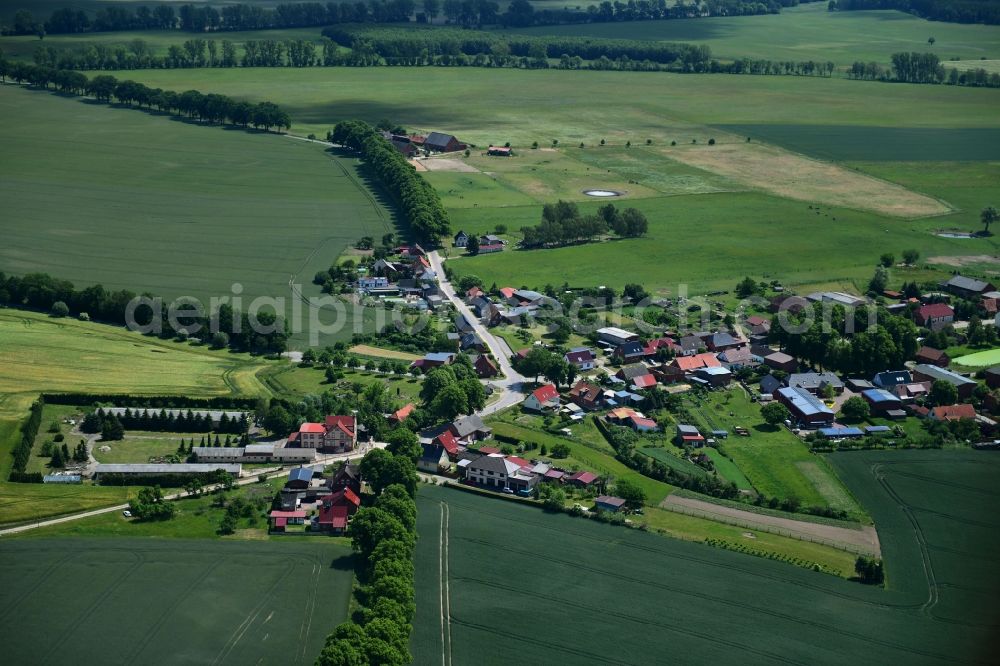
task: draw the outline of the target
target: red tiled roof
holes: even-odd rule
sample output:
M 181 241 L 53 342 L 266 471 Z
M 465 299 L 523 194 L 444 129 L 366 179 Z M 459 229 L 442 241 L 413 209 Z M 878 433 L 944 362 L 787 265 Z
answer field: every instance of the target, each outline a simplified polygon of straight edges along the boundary
M 721 365 L 716 356 L 710 353 L 704 353 L 683 357 L 685 356 L 674 358 L 674 364 L 680 369 L 687 372 L 707 367 L 717 367 Z
M 336 416 L 328 415 L 325 420 L 325 425 L 327 430 L 331 430 L 335 428 L 339 429 L 349 436 L 353 438 L 355 427 L 355 418 L 352 416 Z
M 917 317 L 926 322 L 929 319 L 953 316 L 954 312 L 950 306 L 944 303 L 936 303 L 922 306 L 917 311 Z
M 655 377 L 651 374 L 646 374 L 634 378 L 633 383 L 636 387 L 641 388 L 648 388 L 656 385 L 656 381 Z
M 559 394 L 554 385 L 550 384 L 546 384 L 533 391 L 532 394 L 539 402 L 544 404 L 553 400 L 558 399 Z
M 325 434 L 326 430 L 323 424 L 317 423 L 306 422 L 301 425 L 299 429 L 299 433 L 312 433 Z
M 393 418 L 398 421 L 402 421 L 406 419 L 412 412 L 415 408 L 415 403 L 411 403 L 393 413 Z
M 433 442 L 440 444 L 450 456 L 458 453 L 458 442 L 454 435 L 449 431 L 445 431 L 433 439 Z
M 511 298 L 517 290 L 511 287 L 504 287 L 499 290 L 502 295 L 506 298 Z
M 472 298 L 484 295 L 484 293 L 478 286 L 474 286 L 466 291 L 466 296 Z
M 289 511 L 273 510 L 269 513 L 271 518 L 305 518 L 307 513 L 303 510 Z
M 957 404 L 955 405 L 934 407 L 931 411 L 931 416 L 936 419 L 949 421 L 963 419 L 973 419 L 977 416 L 974 407 L 969 404 Z
M 576 481 L 586 485 L 592 483 L 598 479 L 597 475 L 591 472 L 582 471 L 575 473 L 569 477 L 569 481 Z
M 658 424 L 652 419 L 641 417 L 636 416 L 632 416 L 630 420 L 635 427 L 656 428 Z
M 918 351 L 916 355 L 922 358 L 935 360 L 939 360 L 945 356 L 945 352 L 928 346 L 922 346 Z
M 521 458 L 514 456 L 507 456 L 507 460 L 519 467 L 531 466 L 530 462 Z
M 484 455 L 488 455 L 498 453 L 500 453 L 500 449 L 490 446 L 479 447 L 478 452 Z

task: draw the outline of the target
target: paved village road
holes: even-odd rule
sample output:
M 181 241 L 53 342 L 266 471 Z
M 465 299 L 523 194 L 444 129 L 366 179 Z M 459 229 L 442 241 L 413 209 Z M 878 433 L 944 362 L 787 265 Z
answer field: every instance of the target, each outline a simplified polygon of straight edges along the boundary
M 488 382 L 497 390 L 501 392 L 500 398 L 489 404 L 482 410 L 477 413 L 481 416 L 487 416 L 522 402 L 526 396 L 525 392 L 530 385 L 530 380 L 516 371 L 510 361 L 511 352 L 506 342 L 494 335 L 487 329 L 458 295 L 454 287 L 447 279 L 440 256 L 435 251 L 428 254 L 429 261 L 438 278 L 440 289 L 454 306 L 465 318 L 490 350 L 499 365 L 505 377 Z

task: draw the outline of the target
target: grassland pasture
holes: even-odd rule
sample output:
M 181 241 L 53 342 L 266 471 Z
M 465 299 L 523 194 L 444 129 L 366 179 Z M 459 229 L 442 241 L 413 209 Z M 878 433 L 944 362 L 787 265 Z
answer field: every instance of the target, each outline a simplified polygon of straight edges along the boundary
M 969 500 L 996 501 L 997 461 L 987 454 L 971 452 L 900 452 L 838 453 L 835 465 L 844 471 L 849 487 L 872 508 L 888 565 L 888 589 L 873 588 L 768 560 L 539 511 L 534 508 L 435 487 L 421 487 L 418 503 L 417 595 L 418 611 L 412 646 L 417 663 L 435 663 L 441 659 L 441 551 L 447 549 L 448 647 L 454 663 L 506 664 L 503 645 L 526 645 L 518 660 L 531 665 L 558 662 L 633 664 L 676 659 L 701 663 L 791 662 L 812 663 L 987 663 L 990 631 L 997 616 L 989 600 L 995 576 L 980 591 L 959 582 L 957 567 L 978 562 L 977 548 L 987 552 L 996 546 L 996 520 L 973 518 L 978 512 Z M 920 567 L 921 553 L 928 554 L 934 566 L 929 580 Z M 721 615 L 727 618 L 725 635 L 710 629 Z M 909 521 L 918 520 L 927 546 L 922 546 Z M 940 504 L 948 517 L 927 510 Z M 984 525 L 967 529 L 969 519 Z
M 972 367 L 982 367 L 995 365 L 1000 363 L 1000 349 L 990 349 L 969 354 L 953 359 L 953 363 L 963 366 Z
M 65 664 L 123 662 L 170 664 L 210 663 L 225 664 L 267 663 L 312 664 L 328 632 L 346 617 L 353 573 L 350 549 L 339 544 L 314 540 L 283 543 L 76 538 L 72 539 L 28 539 L 6 543 L 0 553 L 0 604 L 5 620 L 5 658 L 11 662 Z

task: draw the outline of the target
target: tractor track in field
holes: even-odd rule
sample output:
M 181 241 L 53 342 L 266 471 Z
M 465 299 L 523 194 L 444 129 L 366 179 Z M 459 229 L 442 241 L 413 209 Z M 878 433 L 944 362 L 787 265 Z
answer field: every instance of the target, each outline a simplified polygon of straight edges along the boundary
M 129 568 L 125 571 L 110 585 L 101 592 L 87 608 L 86 610 L 78 614 L 76 618 L 66 627 L 60 627 L 59 638 L 52 643 L 40 661 L 45 664 L 50 659 L 87 619 L 92 617 L 95 611 L 137 570 L 145 563 L 145 555 L 130 551 L 123 551 L 128 553 L 136 559 Z
M 177 597 L 160 615 L 158 619 L 151 625 L 144 636 L 138 641 L 124 658 L 124 663 L 133 664 L 158 631 L 167 621 L 177 608 L 187 601 L 188 597 L 217 567 L 222 561 L 216 561 L 207 566 Z
M 449 540 L 449 508 L 447 502 L 440 502 L 439 564 L 439 587 L 440 593 L 439 600 L 440 626 L 442 650 L 441 649 L 442 666 L 452 666 L 452 650 L 451 627 L 452 620 L 450 603 Z

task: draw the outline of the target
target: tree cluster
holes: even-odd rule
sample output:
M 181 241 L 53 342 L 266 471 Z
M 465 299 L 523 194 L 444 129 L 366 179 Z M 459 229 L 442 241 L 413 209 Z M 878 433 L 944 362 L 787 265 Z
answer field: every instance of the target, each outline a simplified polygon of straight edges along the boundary
M 887 10 L 893 9 L 913 14 L 929 20 L 960 23 L 979 23 L 995 25 L 1000 24 L 1000 6 L 990 0 L 831 0 L 828 5 L 829 11 Z
M 484 387 L 477 377 L 467 356 L 459 354 L 453 364 L 431 369 L 424 378 L 420 394 L 425 410 L 435 418 L 442 421 L 449 421 L 463 414 L 471 414 L 485 405 L 486 396 Z
M 871 375 L 889 368 L 900 367 L 914 356 L 919 347 L 917 340 L 918 330 L 912 321 L 904 317 L 893 315 L 881 307 L 876 311 L 877 323 L 869 329 L 868 322 L 868 309 L 878 307 L 874 305 L 856 308 L 849 315 L 842 306 L 836 305 L 830 310 L 829 327 L 825 324 L 823 314 L 824 304 L 814 303 L 809 311 L 785 312 L 792 331 L 787 330 L 776 318 L 769 333 L 771 341 L 781 345 L 786 352 L 813 364 L 844 373 Z M 797 332 L 807 324 L 810 314 L 813 322 L 802 332 Z
M 861 80 L 906 82 L 910 83 L 941 84 L 972 87 L 1000 87 L 1000 73 L 987 71 L 982 68 L 960 71 L 955 68 L 946 68 L 936 55 L 931 53 L 899 52 L 891 56 L 892 65 L 889 69 L 875 62 L 855 61 L 847 72 L 849 78 Z
M 576 366 L 565 361 L 562 355 L 553 352 L 539 346 L 535 346 L 523 357 L 515 357 L 513 364 L 516 370 L 523 375 L 537 379 L 542 376 L 557 386 L 572 383 L 576 376 Z
M 858 556 L 855 565 L 855 571 L 861 583 L 871 585 L 882 585 L 884 582 L 884 571 L 883 564 L 881 560 L 864 556 Z
M 429 183 L 418 175 L 412 165 L 375 128 L 361 121 L 345 121 L 337 124 L 328 136 L 329 140 L 360 153 L 369 167 L 400 205 L 401 212 L 407 221 L 413 234 L 420 239 L 435 244 L 443 237 L 451 236 L 450 220 L 437 193 Z
M 54 278 L 46 274 L 29 274 L 22 277 L 8 276 L 0 271 L 0 305 L 50 312 L 56 302 L 67 303 L 69 313 L 84 318 L 122 325 L 128 324 L 125 314 L 129 303 L 138 295 L 128 290 L 108 292 L 100 284 L 77 291 L 71 282 Z M 169 320 L 167 307 L 161 308 L 160 337 L 186 337 L 187 330 L 198 325 L 203 332 L 214 333 L 210 343 L 217 348 L 228 347 L 235 351 L 259 354 L 272 354 L 284 352 L 287 348 L 288 335 L 284 321 L 271 312 L 258 312 L 255 318 L 257 326 L 252 325 L 249 314 L 245 312 L 237 314 L 230 305 L 222 305 L 212 316 L 192 315 L 180 315 L 177 329 Z M 134 323 L 140 326 L 147 326 L 153 323 L 150 308 L 140 307 L 134 313 Z M 93 404 L 97 396 L 87 396 L 88 400 L 85 404 Z
M 329 637 L 316 663 L 320 666 L 400 666 L 410 663 L 409 641 L 415 609 L 413 556 L 416 540 L 416 468 L 409 452 L 401 451 L 396 454 L 377 449 L 366 455 L 361 464 L 361 473 L 376 495 L 374 504 L 359 509 L 350 522 L 348 532 L 359 559 L 358 578 L 361 585 L 356 596 L 360 606 L 350 621 L 340 624 Z
M 146 487 L 139 490 L 138 496 L 129 502 L 129 509 L 133 516 L 140 520 L 166 520 L 172 518 L 175 514 L 175 505 L 163 499 L 162 488 L 158 485 L 153 487 Z

